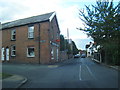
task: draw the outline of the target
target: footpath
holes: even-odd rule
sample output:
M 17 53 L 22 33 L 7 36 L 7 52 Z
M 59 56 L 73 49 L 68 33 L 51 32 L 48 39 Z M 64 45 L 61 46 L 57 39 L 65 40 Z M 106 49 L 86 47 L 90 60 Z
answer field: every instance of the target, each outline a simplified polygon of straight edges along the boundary
M 120 66 L 113 66 L 102 63 L 95 59 L 91 58 L 94 62 L 98 63 L 104 66 L 115 69 L 116 70 L 120 71 Z
M 7 88 L 18 88 L 22 85 L 27 82 L 27 78 L 19 75 L 13 75 L 13 76 L 6 78 L 0 81 L 2 81 L 2 89 Z

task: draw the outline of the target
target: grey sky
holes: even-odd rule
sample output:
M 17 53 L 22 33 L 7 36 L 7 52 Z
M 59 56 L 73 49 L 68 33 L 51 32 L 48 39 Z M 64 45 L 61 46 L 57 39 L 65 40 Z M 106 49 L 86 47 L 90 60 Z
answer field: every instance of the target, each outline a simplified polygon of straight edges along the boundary
M 89 5 L 94 4 L 96 0 L 89 0 L 91 1 L 86 0 L 82 1 L 83 0 L 0 0 L 0 22 L 2 22 L 2 23 L 15 20 L 32 16 L 40 15 L 41 14 L 55 11 L 56 12 L 59 25 L 61 32 L 66 38 L 67 34 L 67 28 L 69 29 L 70 37 L 76 44 L 79 49 L 84 49 L 85 43 L 89 42 L 90 40 L 87 36 L 87 35 L 83 33 L 83 32 L 76 29 L 76 27 L 84 27 L 83 23 L 79 18 L 79 9 L 83 9 L 84 7 L 84 5 Z M 84 41 L 83 43 L 83 39 L 87 41 L 86 42 Z M 78 41 L 81 40 L 81 42 Z

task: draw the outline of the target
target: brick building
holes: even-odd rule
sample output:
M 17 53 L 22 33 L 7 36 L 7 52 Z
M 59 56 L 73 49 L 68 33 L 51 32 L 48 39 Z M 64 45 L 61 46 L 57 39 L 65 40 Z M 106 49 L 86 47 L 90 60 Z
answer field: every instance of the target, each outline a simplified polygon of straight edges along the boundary
M 4 62 L 9 62 L 26 63 L 34 63 L 47 64 L 52 62 L 56 62 L 59 61 L 60 55 L 59 51 L 60 47 L 60 42 L 59 44 L 60 36 L 60 32 L 59 27 L 56 16 L 55 12 L 51 12 L 46 14 L 35 16 L 27 18 L 14 21 L 2 24 L 2 39 L 1 56 L 1 61 Z

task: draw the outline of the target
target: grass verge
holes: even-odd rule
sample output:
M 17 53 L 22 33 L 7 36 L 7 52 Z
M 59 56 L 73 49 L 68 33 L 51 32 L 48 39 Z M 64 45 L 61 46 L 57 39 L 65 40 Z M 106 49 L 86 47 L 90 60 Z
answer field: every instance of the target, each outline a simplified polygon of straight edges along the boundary
M 0 72 L 0 78 L 4 79 L 12 76 L 11 74 L 6 73 L 2 72 L 1 74 Z

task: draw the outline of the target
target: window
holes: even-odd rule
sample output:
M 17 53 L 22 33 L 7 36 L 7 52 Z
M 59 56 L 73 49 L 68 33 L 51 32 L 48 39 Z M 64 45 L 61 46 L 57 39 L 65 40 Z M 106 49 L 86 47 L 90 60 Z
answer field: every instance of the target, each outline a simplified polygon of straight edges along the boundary
M 16 47 L 17 46 L 13 45 L 11 47 L 11 56 L 16 56 Z
M 4 57 L 4 53 L 5 51 L 3 47 L 1 50 L 1 60 L 5 61 L 4 60 L 5 58 Z
M 12 30 L 11 33 L 11 40 L 16 40 L 16 30 Z
M 52 46 L 51 51 L 51 59 L 54 59 L 54 48 Z
M 27 50 L 27 57 L 35 57 L 34 47 L 28 47 Z
M 31 38 L 29 39 L 34 38 L 34 26 L 29 26 L 28 29 L 28 38 Z

